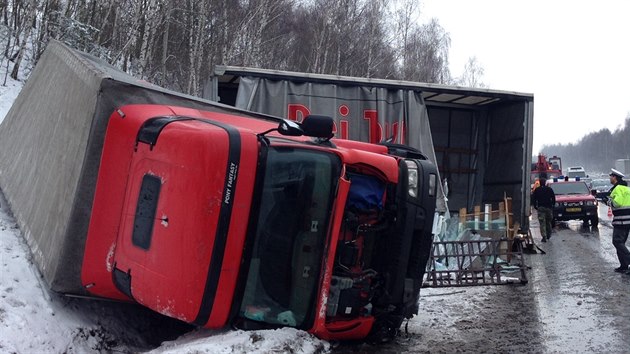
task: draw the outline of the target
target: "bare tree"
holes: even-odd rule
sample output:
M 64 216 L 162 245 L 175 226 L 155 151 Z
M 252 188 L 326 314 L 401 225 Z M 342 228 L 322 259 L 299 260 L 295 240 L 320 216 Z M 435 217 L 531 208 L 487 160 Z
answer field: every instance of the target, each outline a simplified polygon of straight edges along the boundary
M 143 79 L 147 78 L 148 74 L 151 70 L 150 62 L 153 57 L 153 50 L 155 46 L 156 35 L 157 27 L 160 23 L 162 16 L 158 11 L 161 10 L 162 2 L 161 0 L 147 0 L 145 4 L 144 4 L 146 8 L 145 13 L 141 22 L 142 29 L 141 33 L 142 33 L 139 56 L 140 76 Z
M 168 53 L 169 47 L 170 21 L 172 9 L 171 1 L 167 1 L 163 4 L 162 15 L 163 15 L 162 24 L 163 28 L 161 42 L 161 54 L 159 63 L 160 71 L 159 71 L 157 83 L 163 86 L 166 86 L 167 68 L 167 61 L 169 57 Z
M 329 49 L 328 42 L 329 44 L 332 34 L 332 15 L 334 8 L 324 1 L 316 3 L 317 8 L 322 9 L 317 16 L 316 11 L 310 10 L 312 17 L 315 21 L 314 45 L 309 55 L 312 59 L 308 61 L 312 63 L 309 71 L 317 73 L 323 73 L 327 64 L 327 61 Z
M 168 88 L 191 94 L 199 93 L 214 64 L 241 65 L 353 76 L 396 78 L 432 82 L 447 82 L 450 78 L 448 70 L 448 51 L 450 44 L 448 35 L 435 19 L 426 25 L 416 25 L 417 3 L 412 0 L 197 0 L 27 0 L 39 6 L 34 38 L 35 60 L 51 38 L 58 39 L 75 48 L 100 57 L 127 72 Z M 5 23 L 9 23 L 15 40 L 7 39 L 4 55 L 14 62 L 23 50 L 11 50 L 9 44 L 22 48 L 25 33 L 34 13 L 24 0 L 0 0 L 0 15 Z
M 34 64 L 38 61 L 51 37 L 50 25 L 53 21 L 54 16 L 62 11 L 62 5 L 59 0 L 44 0 L 39 7 L 38 23 L 34 29 L 36 31 L 34 38 L 36 38 L 33 44 L 33 48 Z
M 482 80 L 484 73 L 484 69 L 479 62 L 475 56 L 469 58 L 465 66 L 463 74 L 461 78 L 457 82 L 463 86 L 472 87 L 478 87 L 482 88 L 487 86 L 482 82 Z
M 2 19 L 2 23 L 6 26 L 8 27 L 9 25 L 9 5 L 8 0 L 0 0 L 0 15 Z
M 411 32 L 415 29 L 417 20 L 417 1 L 411 0 L 398 0 L 394 5 L 394 17 L 397 20 L 392 24 L 396 32 L 397 41 L 396 49 L 398 53 L 402 73 L 409 72 L 409 51 L 406 49 L 410 47 L 410 40 Z M 399 7 L 396 5 L 400 4 Z
M 20 24 L 20 28 L 24 28 L 24 34 L 16 57 L 12 71 L 10 77 L 17 81 L 20 68 L 21 63 L 24 57 L 26 49 L 26 45 L 29 39 L 33 25 L 36 13 L 36 4 L 35 0 L 30 0 L 27 5 L 26 9 L 27 15 L 23 19 L 22 23 Z M 22 31 L 18 31 L 18 35 Z
M 199 86 L 199 79 L 198 75 L 203 57 L 202 39 L 204 34 L 203 31 L 206 24 L 206 7 L 204 2 L 197 2 L 193 0 L 189 0 L 188 5 L 188 23 L 189 39 L 188 44 L 189 48 L 188 63 L 188 76 L 186 93 L 191 94 L 197 93 Z
M 449 83 L 450 79 L 450 72 L 448 68 L 448 55 L 450 47 L 450 38 L 447 32 L 441 27 L 436 19 L 432 19 L 429 23 L 423 25 L 413 30 L 409 38 L 407 48 L 405 48 L 407 60 L 406 70 L 402 73 L 405 80 L 417 81 L 433 83 Z

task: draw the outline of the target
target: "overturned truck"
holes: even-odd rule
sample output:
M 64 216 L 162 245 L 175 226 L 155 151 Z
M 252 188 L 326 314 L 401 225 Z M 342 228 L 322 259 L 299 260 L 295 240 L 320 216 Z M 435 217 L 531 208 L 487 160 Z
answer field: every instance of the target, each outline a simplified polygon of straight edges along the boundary
M 436 167 L 420 150 L 393 143 L 372 144 L 333 138 L 334 122 L 330 117 L 307 115 L 299 123 L 178 94 L 135 79 L 90 56 L 75 51 L 52 41 L 0 127 L 0 185 L 30 248 L 36 264 L 50 288 L 59 293 L 136 302 L 165 315 L 208 328 L 231 326 L 247 329 L 289 326 L 309 331 L 324 339 L 392 339 L 403 320 L 417 313 L 419 292 L 432 241 L 432 230 L 439 180 Z

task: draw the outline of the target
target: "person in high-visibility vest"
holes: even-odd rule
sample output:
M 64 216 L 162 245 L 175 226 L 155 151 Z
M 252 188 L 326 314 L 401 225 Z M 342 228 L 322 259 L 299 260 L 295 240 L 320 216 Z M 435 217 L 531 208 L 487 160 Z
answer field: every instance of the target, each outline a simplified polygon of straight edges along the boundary
M 616 272 L 625 273 L 630 275 L 630 252 L 625 244 L 628 238 L 630 231 L 630 189 L 627 184 L 623 179 L 625 176 L 619 171 L 615 169 L 611 169 L 610 177 L 610 181 L 613 186 L 610 191 L 609 205 L 612 209 L 613 217 L 612 226 L 613 224 L 613 244 L 616 249 L 617 255 L 621 266 L 615 269 Z

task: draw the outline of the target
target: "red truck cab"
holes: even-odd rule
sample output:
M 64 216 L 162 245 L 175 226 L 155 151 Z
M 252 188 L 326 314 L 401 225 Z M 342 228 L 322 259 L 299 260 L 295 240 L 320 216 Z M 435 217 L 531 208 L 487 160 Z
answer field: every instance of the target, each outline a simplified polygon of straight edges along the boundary
M 110 116 L 101 159 L 81 275 L 83 287 L 93 296 L 136 302 L 165 315 L 208 328 L 220 328 L 229 325 L 249 329 L 289 326 L 309 331 L 324 339 L 361 339 L 370 335 L 379 340 L 391 339 L 403 321 L 417 313 L 420 286 L 431 247 L 437 176 L 436 167 L 417 151 L 400 145 L 379 145 L 331 139 L 332 122 L 324 117 L 309 117 L 301 125 L 292 121 L 259 119 L 164 105 L 133 105 L 121 107 Z

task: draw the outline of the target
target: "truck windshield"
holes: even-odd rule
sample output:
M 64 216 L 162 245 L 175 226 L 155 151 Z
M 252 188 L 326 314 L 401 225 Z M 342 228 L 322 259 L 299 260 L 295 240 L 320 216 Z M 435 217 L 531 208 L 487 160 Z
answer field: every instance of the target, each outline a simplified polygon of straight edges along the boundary
M 553 190 L 556 195 L 567 195 L 576 194 L 574 195 L 583 194 L 589 194 L 589 190 L 587 186 L 584 182 L 577 182 L 575 183 L 552 183 L 550 186 Z
M 314 150 L 271 146 L 268 151 L 263 180 L 262 196 L 257 218 L 257 226 L 249 270 L 239 315 L 250 320 L 300 328 L 307 326 L 312 321 L 321 266 L 333 201 L 341 171 L 341 161 L 336 155 Z

